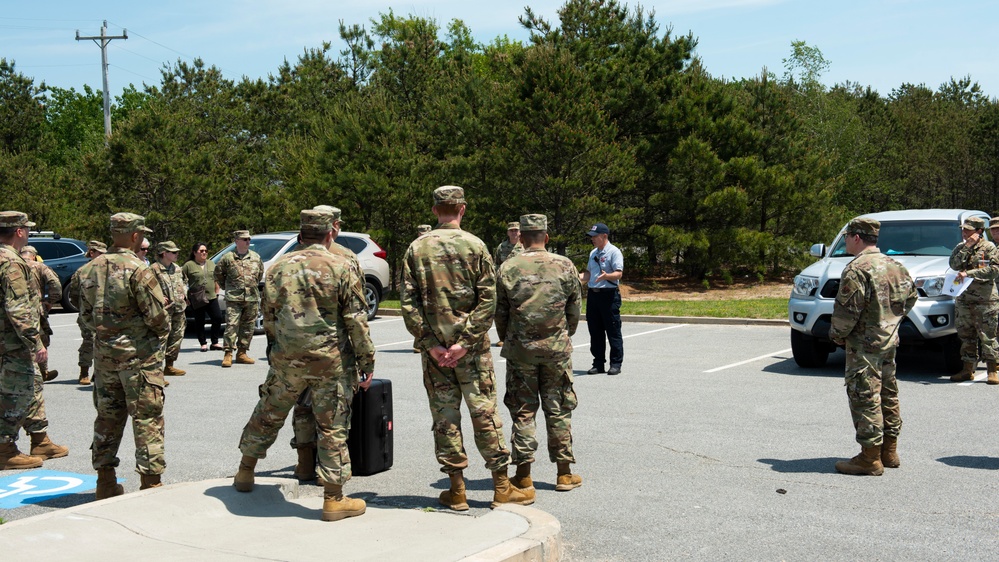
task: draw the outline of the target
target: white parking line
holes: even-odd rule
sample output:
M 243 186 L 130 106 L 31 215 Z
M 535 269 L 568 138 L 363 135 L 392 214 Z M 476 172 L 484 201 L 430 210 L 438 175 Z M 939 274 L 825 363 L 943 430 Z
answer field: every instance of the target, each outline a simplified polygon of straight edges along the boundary
M 754 362 L 763 359 L 774 357 L 781 354 L 785 354 L 792 351 L 790 347 L 787 349 L 770 353 L 735 363 L 704 371 L 704 373 L 713 373 L 730 368 Z
M 383 344 L 374 346 L 376 348 L 386 347 L 391 346 L 407 343 L 411 345 L 413 344 L 413 338 L 410 338 L 410 339 L 397 342 Z
M 631 334 L 623 337 L 622 339 L 626 339 L 639 336 L 655 333 L 663 331 L 686 327 L 686 324 L 678 324 L 667 327 L 640 333 L 635 334 Z
M 372 324 L 379 323 L 377 324 L 405 320 L 401 317 L 377 317 L 373 320 L 369 320 L 369 325 Z

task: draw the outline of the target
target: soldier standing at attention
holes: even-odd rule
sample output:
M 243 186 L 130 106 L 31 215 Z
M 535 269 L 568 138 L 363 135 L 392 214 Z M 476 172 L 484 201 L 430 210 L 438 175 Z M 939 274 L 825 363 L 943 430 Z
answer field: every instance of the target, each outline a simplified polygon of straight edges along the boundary
M 77 323 L 81 332 L 82 342 L 78 350 L 78 364 L 80 368 L 78 383 L 82 385 L 91 385 L 89 369 L 94 359 L 94 332 L 83 323 L 81 318 L 78 314 Z M 70 301 L 78 310 L 80 307 L 80 279 L 81 273 L 89 264 L 89 262 L 75 272 L 71 277 L 68 288 Z M 88 244 L 88 249 L 85 256 L 88 260 L 92 260 L 96 257 L 107 252 L 106 244 L 92 239 Z
M 178 357 L 186 327 L 187 287 L 182 269 L 175 264 L 180 250 L 171 240 L 156 244 L 156 261 L 150 266 L 155 274 L 166 299 L 167 307 L 170 313 L 171 323 L 170 331 L 165 347 L 165 361 L 164 376 L 183 376 L 187 372 L 173 366 Z
M 576 462 L 572 450 L 571 415 L 578 402 L 573 387 L 571 336 L 575 333 L 580 319 L 581 295 L 577 270 L 569 258 L 547 252 L 547 220 L 544 214 L 530 214 L 520 217 L 520 236 L 525 248 L 523 252 L 507 260 L 499 269 L 497 280 L 496 326 L 499 334 L 506 342 L 501 354 L 507 361 L 506 393 L 504 400 L 514 421 L 511 442 L 513 464 L 517 465 L 516 475 L 510 480 L 518 488 L 532 488 L 531 467 L 538 446 L 535 417 L 540 405 L 545 417 L 550 461 L 557 464 L 557 491 L 568 491 L 581 485 L 581 476 L 571 473 L 570 464 Z
M 468 464 L 461 432 L 461 403 L 464 396 L 471 416 L 475 443 L 493 477 L 494 487 L 493 508 L 502 502 L 528 505 L 534 502 L 534 489 L 522 490 L 513 486 L 507 476 L 510 457 L 502 432 L 502 422 L 498 413 L 494 373 L 488 335 L 495 314 L 495 278 L 492 260 L 481 239 L 459 229 L 466 207 L 463 188 L 454 186 L 442 186 L 433 191 L 434 213 L 439 220 L 438 228 L 412 242 L 405 256 L 401 308 L 407 328 L 416 339 L 421 350 L 424 379 L 432 417 L 437 460 L 450 479 L 450 489 L 441 493 L 439 501 L 444 506 L 461 511 L 468 510 L 463 473 Z
M 57 274 L 49 267 L 37 259 L 37 251 L 32 245 L 26 245 L 21 250 L 21 255 L 28 265 L 31 271 L 33 281 L 39 293 L 40 303 L 40 326 L 44 345 L 48 349 L 50 345 L 50 338 L 53 333 L 49 323 L 48 316 L 52 307 L 61 301 L 63 290 Z M 47 382 L 54 379 L 58 376 L 58 371 L 48 371 L 47 362 L 38 364 L 43 381 Z
M 520 227 L 519 222 L 509 222 L 507 232 L 508 240 L 503 241 L 494 251 L 494 265 L 497 271 L 503 262 L 512 257 L 521 253 L 524 249 L 520 239 Z M 502 347 L 504 343 L 504 338 L 500 335 L 496 344 L 497 347 Z
M 254 468 L 275 440 L 297 398 L 307 389 L 311 390 L 312 406 L 319 431 L 319 478 L 325 488 L 322 521 L 334 521 L 363 514 L 366 508 L 365 501 L 344 496 L 341 488 L 351 476 L 350 458 L 346 442 L 349 431 L 351 401 L 357 388 L 368 389 L 374 366 L 374 347 L 370 339 L 367 322 L 367 306 L 357 277 L 346 258 L 329 252 L 334 239 L 332 215 L 323 211 L 305 210 L 301 212 L 301 241 L 305 249 L 287 254 L 274 263 L 267 274 L 263 298 L 264 327 L 270 346 L 268 375 L 260 390 L 260 398 L 241 436 L 239 447 L 243 455 L 233 482 L 237 491 L 250 492 L 254 485 Z M 340 338 L 348 338 L 357 358 L 357 369 L 348 371 L 343 368 Z
M 39 315 L 39 301 L 36 293 L 31 290 L 31 272 L 19 252 L 27 244 L 30 228 L 36 225 L 23 212 L 3 211 L 0 215 L 0 470 L 27 469 L 41 467 L 44 459 L 42 455 L 23 455 L 16 445 L 19 429 L 28 420 L 35 403 L 37 380 L 40 375 L 36 364 L 48 361 L 47 350 L 42 342 Z
M 223 288 L 226 302 L 226 326 L 224 334 L 224 356 L 221 367 L 231 367 L 233 362 L 233 352 L 236 351 L 235 363 L 254 364 L 255 360 L 247 355 L 252 338 L 255 324 L 259 311 L 259 285 L 263 277 L 263 264 L 259 255 L 250 249 L 250 233 L 246 230 L 238 230 L 233 233 L 235 244 L 235 250 L 225 254 L 216 266 L 214 273 L 216 283 Z
M 979 360 L 978 352 L 979 343 L 987 365 L 987 383 L 991 385 L 999 384 L 999 349 L 996 338 L 999 316 L 999 294 L 994 283 L 999 274 L 999 251 L 994 244 L 984 239 L 985 220 L 979 217 L 968 217 L 961 226 L 963 242 L 953 249 L 949 263 L 950 268 L 958 272 L 957 279 L 973 278 L 969 287 L 955 299 L 955 324 L 961 343 L 961 355 L 964 365 L 961 371 L 951 376 L 952 382 L 973 381 Z
M 417 226 L 417 238 L 433 230 L 432 226 L 428 224 L 422 224 Z M 413 349 L 413 353 L 421 353 L 418 340 L 414 340 Z
M 146 234 L 151 232 L 142 216 L 130 213 L 118 213 L 111 216 L 110 229 L 113 240 L 112 249 L 88 263 L 81 275 L 80 316 L 86 326 L 95 332 L 94 404 L 97 412 L 92 448 L 92 460 L 98 476 L 95 494 L 98 500 L 123 494 L 123 487 L 116 481 L 115 469 L 120 463 L 117 455 L 128 416 L 131 415 L 135 445 L 136 468 L 141 480 L 140 489 L 161 486 L 161 476 L 165 468 L 163 402 L 163 347 L 170 330 L 170 314 L 155 274 L 137 255 Z
M 904 266 L 881 253 L 877 246 L 880 223 L 874 219 L 856 218 L 848 224 L 845 236 L 846 252 L 856 257 L 844 268 L 831 319 L 830 339 L 846 349 L 845 383 L 857 440 L 862 448 L 861 453 L 850 460 L 837 462 L 834 467 L 838 472 L 855 475 L 882 475 L 885 467 L 896 468 L 901 465 L 896 446 L 901 424 L 895 359 L 898 342 L 898 327 L 916 301 L 918 294 L 913 280 Z

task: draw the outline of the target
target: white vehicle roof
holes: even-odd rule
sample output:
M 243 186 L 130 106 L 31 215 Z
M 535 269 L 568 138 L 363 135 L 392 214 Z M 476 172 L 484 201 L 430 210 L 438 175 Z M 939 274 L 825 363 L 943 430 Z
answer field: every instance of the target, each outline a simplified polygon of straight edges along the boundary
M 886 222 L 904 220 L 942 220 L 963 222 L 968 216 L 988 216 L 987 213 L 975 210 L 955 209 L 917 209 L 913 210 L 888 211 L 861 215 L 866 218 L 872 218 L 881 222 Z

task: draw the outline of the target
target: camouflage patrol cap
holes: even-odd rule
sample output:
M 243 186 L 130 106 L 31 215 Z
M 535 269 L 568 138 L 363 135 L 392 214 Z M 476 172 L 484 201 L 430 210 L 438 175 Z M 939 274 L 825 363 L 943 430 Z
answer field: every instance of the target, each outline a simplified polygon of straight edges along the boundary
M 36 226 L 36 223 L 28 220 L 28 216 L 24 213 L 16 211 L 2 211 L 0 214 L 0 228 L 9 228 L 28 227 L 28 228 Z
M 874 236 L 879 236 L 880 222 L 874 219 L 861 217 L 852 220 L 848 223 L 846 231 L 847 234 L 860 234 Z
M 251 237 L 249 230 L 237 230 L 233 232 L 233 236 L 234 240 L 243 239 L 250 239 Z
M 985 221 L 980 217 L 971 216 L 965 219 L 961 226 L 962 229 L 969 230 L 984 230 L 985 226 Z
M 330 232 L 333 227 L 333 214 L 321 210 L 309 209 L 307 210 L 302 210 L 300 214 L 301 230 L 302 234 L 324 234 Z
M 28 253 L 32 254 L 33 255 L 37 255 L 38 253 L 35 247 L 31 245 L 26 245 L 21 248 L 20 252 L 21 254 Z
M 520 222 L 509 222 L 508 225 L 507 230 L 521 230 L 521 226 Z
M 123 212 L 112 215 L 110 221 L 110 230 L 112 234 L 129 234 L 135 232 L 153 233 L 153 230 L 145 226 L 145 217 L 132 213 Z
M 519 228 L 522 232 L 539 231 L 547 231 L 547 217 L 543 214 L 527 214 L 520 217 Z
M 341 221 L 341 216 L 342 212 L 339 208 L 327 205 L 318 205 L 313 208 L 313 210 L 325 212 L 331 214 L 333 221 Z
M 106 253 L 107 247 L 105 243 L 100 241 L 92 240 L 87 243 L 88 250 L 92 250 L 101 253 Z
M 999 217 L 994 217 L 990 219 L 989 225 L 989 229 L 999 227 Z
M 456 186 L 442 186 L 435 189 L 433 192 L 434 205 L 450 204 L 454 205 L 461 204 L 466 204 L 463 188 Z
M 179 252 L 180 250 L 173 241 L 165 241 L 157 243 L 155 251 L 157 255 L 161 254 L 165 252 Z
M 417 226 L 417 230 L 420 235 L 424 234 L 431 231 L 432 230 L 432 226 L 428 224 L 422 224 Z

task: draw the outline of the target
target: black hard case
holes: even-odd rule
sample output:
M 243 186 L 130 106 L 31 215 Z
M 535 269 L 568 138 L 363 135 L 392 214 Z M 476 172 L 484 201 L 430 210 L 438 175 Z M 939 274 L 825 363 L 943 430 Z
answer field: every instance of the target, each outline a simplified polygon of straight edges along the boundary
M 348 449 L 350 455 L 353 475 L 364 476 L 388 470 L 393 465 L 393 433 L 392 388 L 391 381 L 386 379 L 373 379 L 369 390 L 357 389 L 352 405 L 351 425 L 348 438 Z

